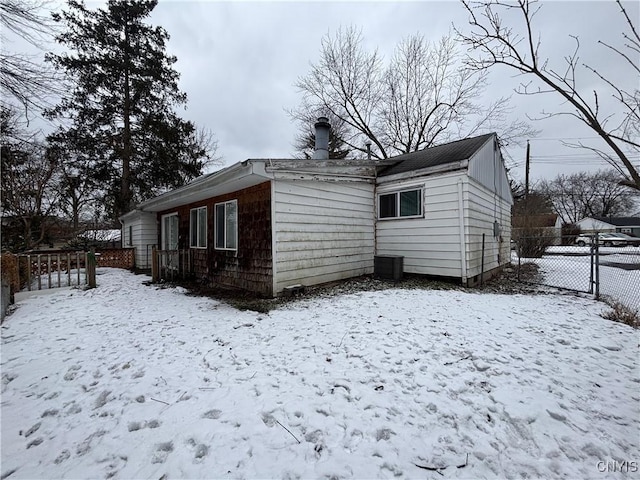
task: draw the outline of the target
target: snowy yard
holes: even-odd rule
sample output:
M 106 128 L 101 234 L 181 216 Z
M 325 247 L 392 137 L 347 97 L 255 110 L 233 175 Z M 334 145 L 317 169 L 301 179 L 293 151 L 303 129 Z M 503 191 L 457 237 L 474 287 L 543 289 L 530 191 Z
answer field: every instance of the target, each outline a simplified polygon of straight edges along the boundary
M 2 326 L 1 478 L 168 478 L 635 478 L 640 457 L 640 374 L 637 330 L 599 317 L 606 305 L 572 295 L 505 295 L 399 289 L 296 302 L 266 314 L 239 311 L 210 299 L 187 296 L 180 288 L 161 289 L 141 284 L 149 278 L 113 269 L 99 269 L 98 290 L 66 290 L 25 300 Z M 629 472 L 604 472 L 607 466 Z M 438 472 L 417 467 L 443 467 Z

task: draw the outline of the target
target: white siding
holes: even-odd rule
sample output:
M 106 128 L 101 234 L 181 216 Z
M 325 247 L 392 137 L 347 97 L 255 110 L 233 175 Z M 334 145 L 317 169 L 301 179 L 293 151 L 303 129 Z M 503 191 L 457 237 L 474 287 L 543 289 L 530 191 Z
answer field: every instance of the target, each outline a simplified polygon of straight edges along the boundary
M 139 216 L 124 221 L 122 231 L 123 247 L 135 247 L 135 263 L 137 268 L 147 269 L 151 267 L 151 247 L 157 244 L 158 238 L 156 215 L 155 213 L 140 212 Z M 131 226 L 131 236 L 129 230 Z
M 343 182 L 300 180 L 276 180 L 274 184 L 275 252 L 275 293 L 281 292 L 284 287 L 296 284 L 311 285 L 373 273 L 374 229 L 373 185 L 365 182 Z
M 513 203 L 510 187 L 500 150 L 495 143 L 495 136 L 488 141 L 470 158 L 468 172 L 470 177 L 485 187 L 490 191 L 495 192 L 510 204 Z
M 511 228 L 510 203 L 472 179 L 468 179 L 464 187 L 465 231 L 466 244 L 467 276 L 471 279 L 480 274 L 483 262 L 482 235 L 485 234 L 484 264 L 484 272 L 489 271 L 510 261 L 510 246 Z M 494 221 L 499 223 L 500 233 L 498 237 L 494 236 Z
M 413 179 L 379 187 L 376 193 L 380 194 L 423 185 L 423 200 L 424 218 L 408 219 L 378 220 L 376 227 L 376 255 L 404 255 L 404 272 L 411 273 L 461 278 L 462 274 L 462 267 L 460 241 L 460 225 L 458 203 L 458 183 L 465 175 L 459 172 L 424 177 L 419 184 Z

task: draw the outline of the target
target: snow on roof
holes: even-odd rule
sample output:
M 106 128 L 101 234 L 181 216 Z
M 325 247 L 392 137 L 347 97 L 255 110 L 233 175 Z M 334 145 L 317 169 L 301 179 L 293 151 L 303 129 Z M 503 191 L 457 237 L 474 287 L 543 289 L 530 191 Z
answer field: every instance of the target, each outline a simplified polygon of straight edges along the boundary
M 117 229 L 95 229 L 91 230 L 86 230 L 78 236 L 85 239 L 98 241 L 113 242 L 121 240 L 121 230 Z

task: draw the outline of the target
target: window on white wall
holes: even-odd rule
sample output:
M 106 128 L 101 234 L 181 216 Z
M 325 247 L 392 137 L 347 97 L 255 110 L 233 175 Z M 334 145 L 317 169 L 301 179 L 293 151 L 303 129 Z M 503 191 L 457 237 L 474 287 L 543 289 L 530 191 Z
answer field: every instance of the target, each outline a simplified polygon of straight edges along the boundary
M 237 201 L 233 200 L 228 202 L 220 203 L 215 205 L 215 248 L 222 250 L 237 250 Z
M 207 230 L 207 207 L 199 207 L 201 208 L 191 209 L 190 214 L 190 247 L 195 248 L 206 248 Z
M 413 190 L 408 190 L 379 195 L 378 210 L 380 219 L 391 218 L 397 218 L 418 217 L 422 215 L 422 189 L 415 189 Z

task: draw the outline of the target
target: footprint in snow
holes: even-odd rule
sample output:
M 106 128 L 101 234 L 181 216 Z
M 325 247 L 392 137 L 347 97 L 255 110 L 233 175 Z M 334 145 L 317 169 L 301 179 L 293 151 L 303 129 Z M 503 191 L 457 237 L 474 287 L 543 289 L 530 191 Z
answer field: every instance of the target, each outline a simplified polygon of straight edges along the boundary
M 203 418 L 212 419 L 217 419 L 221 417 L 222 411 L 220 410 L 215 409 L 205 412 L 202 416 Z
M 156 444 L 154 453 L 151 460 L 151 463 L 156 464 L 165 462 L 169 454 L 173 451 L 174 447 L 173 446 L 173 442 L 169 441 L 170 442 L 165 442 Z
M 389 429 L 385 428 L 377 430 L 376 435 L 376 441 L 385 440 L 389 440 L 393 434 L 394 436 L 395 434 L 396 433 Z
M 37 431 L 40 427 L 41 426 L 41 422 L 38 422 L 30 428 L 25 432 L 24 433 L 25 438 L 27 438 Z
M 71 455 L 69 451 L 65 449 L 58 455 L 54 461 L 55 464 L 59 464 L 66 460 L 70 458 Z
M 27 444 L 26 449 L 30 449 L 32 447 L 37 446 L 43 443 L 43 438 L 39 437 Z
M 81 367 L 78 365 L 72 365 L 68 370 L 66 374 L 64 375 L 63 379 L 66 381 L 71 381 L 75 379 Z
M 102 407 L 109 401 L 108 398 L 111 393 L 111 391 L 104 390 L 96 399 L 96 401 L 94 405 L 94 409 L 97 409 Z
M 209 447 L 203 443 L 199 443 L 193 438 L 188 438 L 187 443 L 194 451 L 194 463 L 198 463 L 202 462 L 203 458 L 208 454 Z
M 269 427 L 273 427 L 276 423 L 276 420 L 274 416 L 269 413 L 262 413 L 261 416 L 262 420 L 265 425 Z
M 18 375 L 14 373 L 10 372 L 7 372 L 2 374 L 2 385 L 5 386 L 18 377 Z
M 78 446 L 76 450 L 76 454 L 80 456 L 84 455 L 91 450 L 92 446 L 91 445 L 94 439 L 94 438 L 103 436 L 106 432 L 103 430 L 99 430 L 88 436 L 83 442 L 81 442 Z
M 140 422 L 130 422 L 128 425 L 128 431 L 130 432 L 137 431 L 144 428 L 149 428 L 154 429 L 159 427 L 160 426 L 160 422 L 159 421 L 154 419 L 147 422 L 148 421 Z
M 565 422 L 566 422 L 567 418 L 563 415 L 555 412 L 549 411 L 551 410 L 546 410 L 550 417 L 558 421 Z
M 81 406 L 75 402 L 72 402 L 70 406 L 65 413 L 68 415 L 80 413 L 82 410 Z

